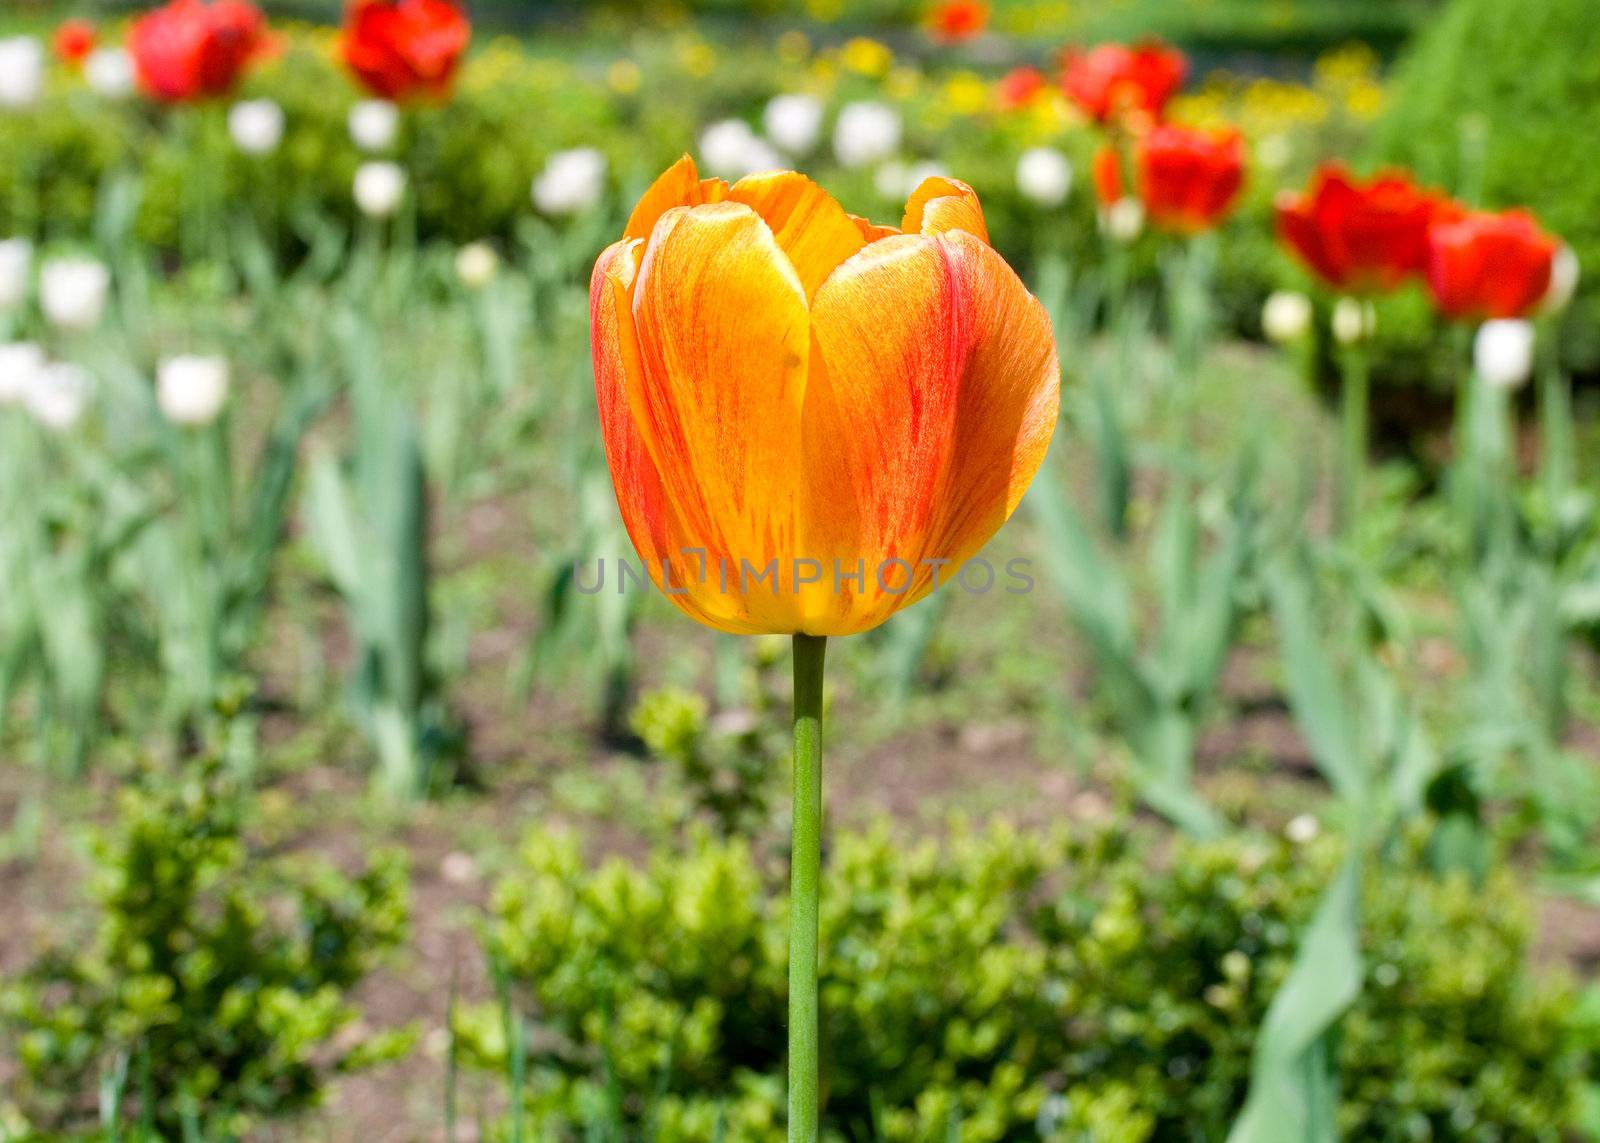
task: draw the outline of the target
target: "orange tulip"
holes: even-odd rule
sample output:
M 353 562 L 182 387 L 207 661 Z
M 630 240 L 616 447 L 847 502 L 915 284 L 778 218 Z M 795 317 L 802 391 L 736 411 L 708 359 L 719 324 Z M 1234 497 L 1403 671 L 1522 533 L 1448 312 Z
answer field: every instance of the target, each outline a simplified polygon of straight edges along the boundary
M 1047 452 L 1059 406 L 1059 374 L 1051 325 L 1042 307 L 989 244 L 980 205 L 969 187 L 952 179 L 929 178 L 910 197 L 900 228 L 877 226 L 847 213 L 813 182 L 791 171 L 754 175 L 733 184 L 701 179 L 687 155 L 662 175 L 638 203 L 620 240 L 601 253 L 592 278 L 591 315 L 597 398 L 608 460 L 625 525 L 654 582 L 687 614 L 710 627 L 736 633 L 852 634 L 870 629 L 954 576 L 1013 512 Z

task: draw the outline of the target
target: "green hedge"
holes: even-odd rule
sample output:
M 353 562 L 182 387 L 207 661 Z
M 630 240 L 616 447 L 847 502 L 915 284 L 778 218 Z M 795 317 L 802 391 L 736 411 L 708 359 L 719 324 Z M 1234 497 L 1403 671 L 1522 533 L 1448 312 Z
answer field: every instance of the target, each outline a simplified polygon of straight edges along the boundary
M 373 1066 L 409 1050 L 409 1029 L 370 1034 L 355 1046 L 338 1039 L 364 1012 L 351 994 L 377 961 L 406 940 L 408 877 L 396 853 L 377 854 L 362 873 L 348 878 L 324 864 L 264 853 L 246 840 L 248 799 L 218 762 L 195 762 L 183 775 L 122 791 L 118 821 L 95 834 L 90 894 L 97 909 L 93 932 L 57 942 L 0 983 L 0 1056 L 17 1069 L 0 1095 L 0 1137 L 48 1140 L 82 1137 L 119 1138 L 136 1122 L 152 1130 L 137 1137 L 235 1139 L 318 1104 L 333 1076 Z M 108 1116 L 107 1096 L 114 1096 L 120 1110 Z
M 1326 836 L 1306 847 L 1260 837 L 1167 846 L 1120 823 L 1037 836 L 999 827 L 909 845 L 886 827 L 834 840 L 824 877 L 821 982 L 826 1120 L 833 1140 L 984 1141 L 1095 1139 L 1097 1143 L 1223 1139 L 1244 1097 L 1257 1030 L 1338 857 L 1339 843 Z M 532 1139 L 577 1140 L 649 1123 L 662 1143 L 723 1137 L 729 1143 L 773 1139 L 782 1121 L 786 924 L 782 878 L 750 842 L 697 837 L 681 851 L 658 852 L 643 869 L 615 859 L 591 871 L 573 840 L 536 834 L 496 891 L 487 943 L 533 1013 L 524 1104 Z M 1338 1036 L 1343 1139 L 1561 1140 L 1575 1124 L 1587 1040 L 1567 987 L 1525 975 L 1530 919 L 1513 872 L 1498 873 L 1483 887 L 1433 878 L 1413 856 L 1373 872 L 1365 899 L 1366 988 Z M 498 1009 L 490 1006 L 460 1016 L 462 1041 L 478 1064 L 504 1073 L 509 1039 Z

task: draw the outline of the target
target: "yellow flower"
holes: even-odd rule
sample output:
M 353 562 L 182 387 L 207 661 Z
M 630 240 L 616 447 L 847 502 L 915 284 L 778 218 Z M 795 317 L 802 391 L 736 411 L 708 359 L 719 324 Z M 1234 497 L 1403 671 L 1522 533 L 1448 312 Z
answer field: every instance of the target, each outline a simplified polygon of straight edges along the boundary
M 893 53 L 884 43 L 865 37 L 854 37 L 841 48 L 840 59 L 845 68 L 858 74 L 879 79 L 887 73 L 893 62 Z
M 869 630 L 934 589 L 939 567 L 961 568 L 1012 514 L 1043 459 L 1057 417 L 1060 377 L 1049 317 L 992 247 L 977 196 L 956 180 L 929 177 L 912 194 L 898 227 L 876 225 L 848 214 L 819 187 L 792 171 L 749 176 L 732 186 L 700 176 L 687 155 L 660 177 L 636 207 L 620 240 L 601 253 L 591 283 L 591 332 L 602 434 L 624 524 L 651 577 L 680 609 L 703 624 L 732 633 L 842 635 Z
M 969 71 L 955 73 L 946 83 L 943 94 L 945 100 L 951 110 L 960 115 L 974 114 L 984 109 L 989 103 L 989 90 L 981 77 Z

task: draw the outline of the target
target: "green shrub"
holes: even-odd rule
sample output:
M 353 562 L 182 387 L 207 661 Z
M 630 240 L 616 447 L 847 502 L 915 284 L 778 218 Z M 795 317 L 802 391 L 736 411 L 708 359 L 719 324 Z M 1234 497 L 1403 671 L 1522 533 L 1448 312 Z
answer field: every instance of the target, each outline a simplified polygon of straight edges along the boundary
M 353 880 L 330 870 L 253 852 L 245 839 L 242 798 L 215 764 L 205 762 L 179 781 L 124 792 L 118 821 L 95 839 L 91 895 L 100 919 L 90 939 L 55 946 L 0 988 L 0 1041 L 23 1071 L 13 1097 L 35 1130 L 87 1128 L 96 1122 L 96 1098 L 121 1077 L 124 1123 L 144 1122 L 174 1140 L 198 1128 L 206 1139 L 238 1138 L 260 1122 L 290 1115 L 315 1104 L 332 1074 L 372 1065 L 405 1049 L 408 1032 L 380 1035 L 353 1047 L 335 1044 L 335 1035 L 361 1015 L 346 995 L 382 953 L 400 944 L 406 933 L 406 874 L 394 854 L 380 855 Z
M 1592 160 L 1600 147 L 1600 28 L 1592 0 L 1529 0 L 1519 4 L 1497 0 L 1455 0 L 1417 39 L 1399 72 L 1392 103 L 1377 140 L 1386 158 L 1412 166 L 1424 179 L 1493 206 L 1526 205 L 1573 246 L 1583 267 L 1600 267 L 1600 169 Z M 1592 273 L 1562 326 L 1563 351 L 1570 365 L 1588 372 L 1600 371 L 1600 287 Z
M 823 907 L 822 992 L 826 1117 L 834 1140 L 1221 1140 L 1244 1097 L 1256 1029 L 1293 956 L 1296 939 L 1337 862 L 1339 843 L 1325 838 L 1305 848 L 1265 838 L 1161 847 L 1122 823 L 1048 836 L 956 827 L 944 842 L 908 844 L 885 827 L 836 839 L 827 862 Z M 658 852 L 643 869 L 614 859 L 590 871 L 572 839 L 538 834 L 527 841 L 519 868 L 497 886 L 486 941 L 533 1011 L 523 1106 L 535 1138 L 563 1141 L 623 1120 L 629 1139 L 758 1141 L 775 1137 L 782 1124 L 786 913 L 780 878 L 747 842 L 698 836 L 681 852 Z M 1372 874 L 1366 898 L 1367 989 L 1340 1035 L 1343 1136 L 1351 1139 L 1560 1140 L 1572 1128 L 1583 1057 L 1570 1017 L 1570 991 L 1525 975 L 1529 914 L 1509 871 L 1482 888 L 1432 878 L 1413 851 Z M 470 1060 L 503 1069 L 509 1038 L 496 1009 L 463 1012 L 456 1021 Z

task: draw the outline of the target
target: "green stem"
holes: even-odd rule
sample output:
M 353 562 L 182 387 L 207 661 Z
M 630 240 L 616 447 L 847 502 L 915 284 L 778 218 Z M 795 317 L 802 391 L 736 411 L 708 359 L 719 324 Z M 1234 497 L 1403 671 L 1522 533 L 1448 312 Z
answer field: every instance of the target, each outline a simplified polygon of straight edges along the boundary
M 1541 429 L 1541 473 L 1549 512 L 1555 512 L 1574 480 L 1571 397 L 1568 379 L 1561 365 L 1554 328 L 1542 329 L 1539 369 L 1538 403 Z
M 1340 355 L 1341 370 L 1341 453 L 1339 531 L 1347 535 L 1360 511 L 1367 460 L 1370 375 L 1367 354 L 1361 346 L 1347 346 Z
M 794 795 L 791 864 L 789 995 L 789 1143 L 816 1143 L 819 1137 L 818 922 L 822 810 L 821 787 L 821 715 L 826 637 L 796 634 L 793 639 L 794 673 Z

